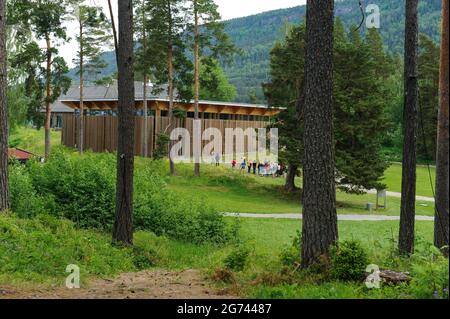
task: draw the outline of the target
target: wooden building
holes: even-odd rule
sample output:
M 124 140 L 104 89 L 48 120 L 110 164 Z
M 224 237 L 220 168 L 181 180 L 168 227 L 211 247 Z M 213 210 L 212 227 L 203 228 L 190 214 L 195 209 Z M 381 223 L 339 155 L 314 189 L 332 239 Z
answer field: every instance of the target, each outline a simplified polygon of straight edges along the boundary
M 89 86 L 84 88 L 85 129 L 84 140 L 85 149 L 90 149 L 96 152 L 116 151 L 117 137 L 117 118 L 116 114 L 118 99 L 117 86 L 116 82 L 110 85 L 102 86 Z M 263 105 L 210 101 L 199 101 L 199 108 L 200 116 L 202 120 L 202 129 L 213 127 L 222 131 L 223 135 L 226 128 L 262 128 L 267 126 L 271 117 L 279 113 L 281 109 L 268 107 Z M 148 144 L 149 156 L 151 156 L 156 144 L 156 138 L 161 133 L 167 133 L 169 121 L 168 115 L 169 101 L 166 87 L 158 89 L 159 94 L 154 94 L 155 90 L 151 87 L 148 87 L 147 103 L 149 112 L 148 121 Z M 63 96 L 58 101 L 74 112 L 59 114 L 62 119 L 62 144 L 71 147 L 76 147 L 78 139 L 79 115 L 80 106 L 79 87 L 73 87 Z M 135 100 L 136 116 L 135 143 L 136 155 L 141 155 L 144 143 L 143 138 L 144 119 L 143 114 L 143 82 L 135 82 Z M 175 126 L 185 128 L 192 133 L 194 113 L 194 102 L 175 101 L 174 109 L 183 112 L 185 116 L 176 119 Z

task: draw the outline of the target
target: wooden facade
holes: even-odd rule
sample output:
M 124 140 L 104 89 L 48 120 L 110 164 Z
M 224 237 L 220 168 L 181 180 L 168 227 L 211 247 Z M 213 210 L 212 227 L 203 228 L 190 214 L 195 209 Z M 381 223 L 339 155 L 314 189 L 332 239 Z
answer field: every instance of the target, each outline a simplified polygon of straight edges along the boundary
M 115 116 L 84 116 L 85 123 L 84 146 L 86 150 L 90 150 L 96 152 L 114 152 L 117 148 L 117 132 L 118 118 Z M 202 122 L 202 132 L 208 128 L 216 128 L 221 132 L 223 140 L 221 145 L 225 145 L 225 129 L 230 128 L 234 129 L 239 128 L 245 130 L 248 128 L 265 128 L 269 123 L 265 121 L 231 120 L 205 119 Z M 80 121 L 80 118 L 74 114 L 62 114 L 62 144 L 68 147 L 76 148 L 78 139 L 77 135 Z M 148 116 L 148 155 L 152 156 L 155 149 L 156 139 L 159 133 L 163 133 L 170 134 L 167 130 L 169 125 L 169 118 L 161 116 Z M 136 156 L 141 156 L 143 152 L 143 137 L 144 117 L 135 117 L 135 152 Z M 183 119 L 176 119 L 175 127 L 187 129 L 191 136 L 193 131 L 193 118 L 185 118 Z M 204 146 L 209 141 L 203 141 Z M 191 140 L 191 151 L 192 149 L 192 138 Z

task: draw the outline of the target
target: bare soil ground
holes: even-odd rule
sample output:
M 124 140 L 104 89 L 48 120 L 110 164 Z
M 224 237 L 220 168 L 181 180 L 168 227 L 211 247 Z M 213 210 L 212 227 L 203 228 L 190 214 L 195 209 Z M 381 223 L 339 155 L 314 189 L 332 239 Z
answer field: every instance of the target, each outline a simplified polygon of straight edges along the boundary
M 224 291 L 220 291 L 209 286 L 206 279 L 197 270 L 186 270 L 178 272 L 174 272 L 161 270 L 148 270 L 146 271 L 131 273 L 125 273 L 113 279 L 97 279 L 88 283 L 87 287 L 82 287 L 79 289 L 69 289 L 65 287 L 45 288 L 21 288 L 10 286 L 0 286 L 0 299 L 4 298 L 9 299 L 222 299 L 237 298 L 228 294 Z

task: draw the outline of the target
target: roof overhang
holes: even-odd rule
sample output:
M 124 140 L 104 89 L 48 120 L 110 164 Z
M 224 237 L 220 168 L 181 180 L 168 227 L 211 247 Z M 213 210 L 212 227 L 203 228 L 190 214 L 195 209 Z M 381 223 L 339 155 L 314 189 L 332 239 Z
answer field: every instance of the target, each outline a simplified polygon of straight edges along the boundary
M 199 112 L 220 114 L 243 115 L 268 116 L 273 116 L 281 112 L 284 108 L 276 108 L 263 105 L 240 103 L 209 101 L 199 101 Z M 116 110 L 118 102 L 117 99 L 91 99 L 83 101 L 83 106 L 85 109 L 105 111 L 110 110 Z M 147 102 L 149 109 L 156 110 L 169 110 L 169 99 L 149 99 Z M 176 101 L 174 103 L 174 107 L 189 112 L 194 112 L 195 108 L 193 101 L 188 102 Z M 75 99 L 66 99 L 61 101 L 62 103 L 73 109 L 80 109 L 80 101 Z M 142 98 L 135 101 L 135 109 L 143 109 L 144 105 Z

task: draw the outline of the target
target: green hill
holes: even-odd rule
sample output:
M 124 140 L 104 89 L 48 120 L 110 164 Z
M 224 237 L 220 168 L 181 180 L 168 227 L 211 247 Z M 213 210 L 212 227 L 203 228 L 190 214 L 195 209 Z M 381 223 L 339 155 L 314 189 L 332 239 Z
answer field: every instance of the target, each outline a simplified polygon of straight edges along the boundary
M 299 6 L 291 8 L 272 11 L 250 16 L 226 21 L 226 31 L 237 46 L 243 49 L 244 55 L 236 57 L 233 64 L 225 67 L 225 71 L 230 81 L 237 89 L 236 101 L 248 103 L 250 94 L 255 93 L 259 101 L 263 103 L 264 99 L 260 84 L 268 80 L 269 68 L 269 51 L 277 40 L 283 39 L 287 23 L 299 23 L 305 16 L 306 6 Z M 402 53 L 403 49 L 404 27 L 404 1 L 378 0 L 371 0 L 369 4 L 376 4 L 380 7 L 381 17 L 381 26 L 380 30 L 388 50 L 397 53 Z M 428 0 L 419 2 L 419 12 L 421 32 L 426 33 L 438 42 L 439 36 L 441 13 L 441 0 Z M 341 17 L 347 28 L 360 23 L 361 17 L 358 1 L 353 0 L 336 1 L 336 15 Z M 107 52 L 104 57 L 109 66 L 102 71 L 101 76 L 113 74 L 116 70 L 115 59 L 113 52 Z M 71 74 L 76 80 L 75 70 L 71 70 Z

